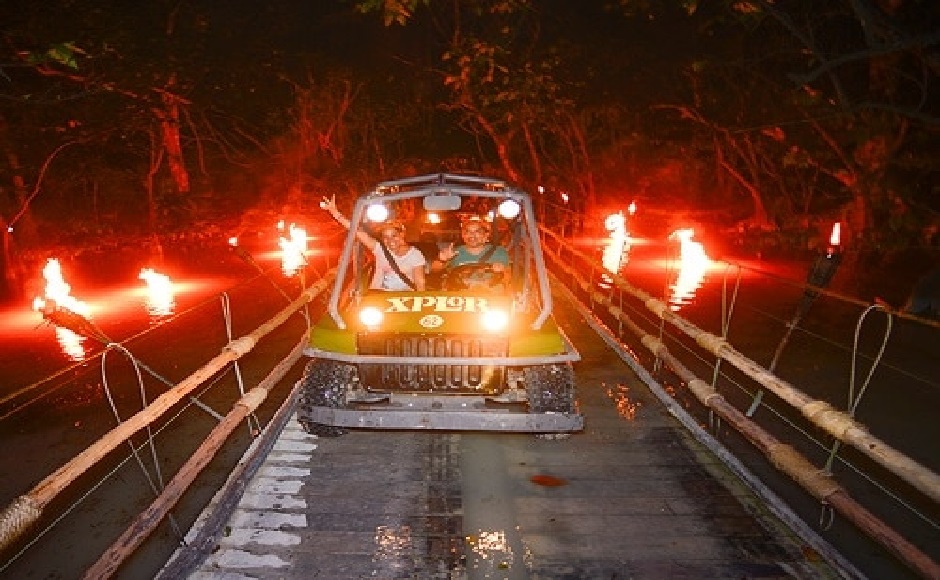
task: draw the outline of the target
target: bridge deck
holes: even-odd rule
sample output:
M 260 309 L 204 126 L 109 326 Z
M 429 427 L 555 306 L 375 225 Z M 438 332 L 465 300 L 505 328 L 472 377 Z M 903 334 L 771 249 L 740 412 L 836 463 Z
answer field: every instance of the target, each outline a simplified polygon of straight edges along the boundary
M 357 431 L 336 439 L 319 439 L 305 434 L 292 418 L 263 462 L 192 578 L 743 578 L 836 577 L 817 554 L 788 532 L 676 423 L 622 361 L 588 328 L 569 305 L 561 303 L 555 313 L 584 358 L 577 366 L 580 404 L 586 419 L 586 430 L 565 440 L 545 440 L 522 434 Z

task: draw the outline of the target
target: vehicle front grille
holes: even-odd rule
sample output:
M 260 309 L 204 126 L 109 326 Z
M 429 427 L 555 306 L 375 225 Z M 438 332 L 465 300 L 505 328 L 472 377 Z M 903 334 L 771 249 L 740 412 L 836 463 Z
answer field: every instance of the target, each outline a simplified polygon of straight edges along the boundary
M 504 367 L 485 364 L 452 365 L 434 364 L 433 359 L 443 357 L 468 357 L 478 359 L 483 363 L 487 357 L 503 357 L 507 355 L 508 347 L 506 338 L 470 336 L 360 334 L 358 338 L 358 349 L 360 355 L 375 355 L 427 359 L 427 363 L 360 364 L 359 374 L 360 382 L 367 388 L 374 390 L 419 391 L 447 391 L 477 393 L 490 393 L 500 391 L 504 382 L 505 372 Z

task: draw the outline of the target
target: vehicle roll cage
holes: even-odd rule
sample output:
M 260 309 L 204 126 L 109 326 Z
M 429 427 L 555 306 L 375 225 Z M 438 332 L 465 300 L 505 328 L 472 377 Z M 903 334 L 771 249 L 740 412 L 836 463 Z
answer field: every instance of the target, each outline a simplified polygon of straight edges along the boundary
M 347 325 L 340 312 L 339 306 L 345 282 L 358 241 L 357 232 L 363 227 L 366 208 L 378 202 L 392 204 L 404 200 L 440 196 L 473 197 L 516 201 L 520 207 L 520 214 L 513 220 L 523 224 L 522 238 L 528 245 L 526 266 L 532 266 L 536 275 L 539 312 L 531 324 L 534 330 L 540 329 L 552 312 L 552 299 L 531 198 L 529 194 L 502 181 L 486 177 L 439 173 L 381 182 L 373 190 L 357 198 L 350 219 L 350 224 L 339 260 L 334 286 L 329 298 L 327 311 L 339 329 L 346 329 Z

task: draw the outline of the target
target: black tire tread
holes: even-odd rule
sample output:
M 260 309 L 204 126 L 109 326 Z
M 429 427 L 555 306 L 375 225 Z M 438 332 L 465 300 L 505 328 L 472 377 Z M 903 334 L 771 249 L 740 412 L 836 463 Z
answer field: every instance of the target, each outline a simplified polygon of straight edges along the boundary
M 356 368 L 352 365 L 324 359 L 314 359 L 307 363 L 301 380 L 302 388 L 299 399 L 298 414 L 298 420 L 305 432 L 322 437 L 337 437 L 345 434 L 349 431 L 344 428 L 313 422 L 306 417 L 312 407 L 345 408 L 347 391 L 356 377 Z
M 569 363 L 525 367 L 524 372 L 524 377 L 530 413 L 542 413 L 549 412 L 572 413 L 576 411 L 575 402 L 575 377 L 573 368 Z

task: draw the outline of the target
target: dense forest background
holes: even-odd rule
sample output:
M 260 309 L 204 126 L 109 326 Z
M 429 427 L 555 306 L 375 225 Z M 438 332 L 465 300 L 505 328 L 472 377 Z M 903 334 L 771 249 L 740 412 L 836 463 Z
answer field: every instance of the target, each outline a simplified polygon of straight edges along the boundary
M 694 214 L 710 222 L 714 230 L 780 248 L 811 248 L 824 239 L 833 220 L 843 220 L 846 245 L 855 254 L 886 256 L 900 251 L 936 249 L 940 224 L 940 4 L 934 0 L 729 1 L 661 0 L 252 0 L 50 1 L 5 0 L 0 6 L 0 225 L 5 288 L 14 294 L 21 283 L 23 257 L 41 248 L 206 231 L 206 224 L 240 223 L 253 212 L 303 212 L 325 193 L 349 199 L 377 181 L 441 168 L 485 171 L 526 186 L 566 192 L 589 211 L 636 200 L 650 212 Z

